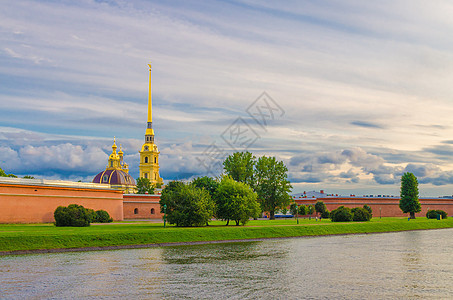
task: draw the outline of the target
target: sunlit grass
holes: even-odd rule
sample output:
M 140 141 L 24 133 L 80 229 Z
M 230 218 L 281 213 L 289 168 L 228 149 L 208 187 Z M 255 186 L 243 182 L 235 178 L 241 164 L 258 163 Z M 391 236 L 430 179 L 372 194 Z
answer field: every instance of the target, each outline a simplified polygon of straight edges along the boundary
M 409 221 L 405 218 L 374 218 L 369 222 L 358 222 L 334 223 L 327 219 L 320 220 L 299 218 L 299 226 L 295 219 L 259 220 L 252 220 L 245 226 L 236 226 L 231 220 L 229 226 L 225 226 L 226 222 L 222 221 L 212 221 L 208 227 L 178 228 L 167 224 L 167 228 L 162 227 L 164 223 L 143 221 L 133 221 L 119 222 L 102 225 L 93 224 L 89 227 L 56 227 L 52 224 L 14 224 L 0 225 L 0 251 L 92 247 L 99 247 L 125 245 L 154 244 L 165 243 L 246 239 L 307 236 L 383 232 L 425 229 L 453 228 L 453 218 L 442 220 L 429 220 L 425 218 L 419 218 Z

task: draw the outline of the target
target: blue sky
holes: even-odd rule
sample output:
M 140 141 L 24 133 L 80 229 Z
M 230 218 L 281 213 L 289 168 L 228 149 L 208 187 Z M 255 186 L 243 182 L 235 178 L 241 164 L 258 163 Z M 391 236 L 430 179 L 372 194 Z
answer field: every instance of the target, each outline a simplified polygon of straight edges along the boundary
M 196 1 L 13 1 L 0 3 L 0 165 L 6 172 L 45 178 L 91 181 L 94 175 L 105 168 L 114 135 L 122 146 L 134 177 L 138 176 L 138 151 L 142 143 L 146 125 L 148 72 L 147 63 L 153 62 L 153 119 L 157 143 L 161 152 L 161 175 L 166 180 L 181 179 L 210 174 L 208 163 L 215 163 L 213 149 L 226 153 L 247 148 L 257 156 L 272 155 L 286 163 L 295 192 L 324 189 L 328 192 L 347 194 L 398 194 L 400 175 L 407 170 L 419 178 L 421 195 L 453 195 L 453 129 L 451 125 L 453 83 L 453 5 L 448 1 Z M 251 116 L 265 100 L 278 108 L 263 127 Z M 255 137 L 242 145 L 227 142 L 237 121 Z M 265 91 L 272 100 L 259 98 Z

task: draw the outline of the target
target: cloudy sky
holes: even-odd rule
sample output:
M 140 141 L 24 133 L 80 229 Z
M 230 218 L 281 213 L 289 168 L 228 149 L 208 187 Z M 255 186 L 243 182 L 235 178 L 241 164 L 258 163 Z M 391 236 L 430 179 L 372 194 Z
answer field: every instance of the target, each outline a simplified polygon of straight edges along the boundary
M 144 1 L 49 1 L 0 1 L 0 165 L 6 172 L 41 178 L 90 181 L 94 175 L 105 168 L 114 135 L 122 146 L 134 177 L 138 176 L 138 151 L 144 139 L 147 109 L 148 63 L 153 65 L 153 123 L 161 156 L 161 176 L 167 180 L 215 174 L 217 160 L 227 153 L 247 149 L 257 156 L 272 155 L 286 163 L 294 192 L 324 189 L 328 192 L 346 194 L 399 194 L 400 175 L 409 170 L 419 178 L 421 195 L 453 195 L 453 17 L 453 4 L 448 1 L 435 0 L 367 1 Z

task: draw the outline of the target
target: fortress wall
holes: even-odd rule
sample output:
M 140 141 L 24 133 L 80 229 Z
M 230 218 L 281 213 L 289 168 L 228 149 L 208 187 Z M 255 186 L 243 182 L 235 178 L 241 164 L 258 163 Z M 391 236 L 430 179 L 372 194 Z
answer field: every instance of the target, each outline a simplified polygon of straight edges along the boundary
M 326 205 L 327 209 L 331 211 L 341 206 L 353 208 L 354 207 L 363 207 L 365 204 L 371 207 L 373 211 L 373 217 L 406 217 L 409 215 L 403 213 L 399 207 L 399 197 L 334 197 L 331 196 L 323 198 L 298 198 L 294 199 L 299 205 L 304 204 L 302 205 L 314 204 L 318 201 L 323 201 Z M 416 217 L 425 217 L 427 210 L 430 209 L 443 210 L 447 212 L 448 216 L 453 216 L 453 199 L 445 198 L 420 198 L 421 207 L 422 209 L 420 213 L 415 213 Z
M 160 205 L 159 203 L 160 199 L 160 195 L 136 194 L 123 194 L 123 203 L 124 219 L 162 219 L 163 215 L 160 211 Z
M 123 220 L 123 195 L 121 191 L 111 189 L 92 184 L 84 184 L 72 183 L 72 187 L 68 182 L 64 182 L 9 178 L 0 180 L 0 223 L 39 223 L 54 222 L 53 213 L 58 206 L 66 206 L 70 204 L 78 204 L 96 210 L 102 209 L 107 211 L 114 220 Z

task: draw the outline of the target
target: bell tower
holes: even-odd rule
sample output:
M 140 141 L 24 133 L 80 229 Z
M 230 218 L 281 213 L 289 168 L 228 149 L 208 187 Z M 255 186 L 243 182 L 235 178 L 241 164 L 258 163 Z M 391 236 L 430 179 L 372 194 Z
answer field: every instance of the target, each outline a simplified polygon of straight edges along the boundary
M 145 133 L 145 142 L 142 147 L 140 152 L 139 177 L 141 178 L 145 178 L 149 179 L 151 183 L 155 185 L 158 184 L 163 185 L 163 180 L 159 174 L 159 152 L 156 144 L 154 138 L 154 131 L 152 127 L 152 104 L 151 81 L 151 64 L 148 64 L 149 68 L 149 84 L 148 107 L 148 112 L 147 127 Z

